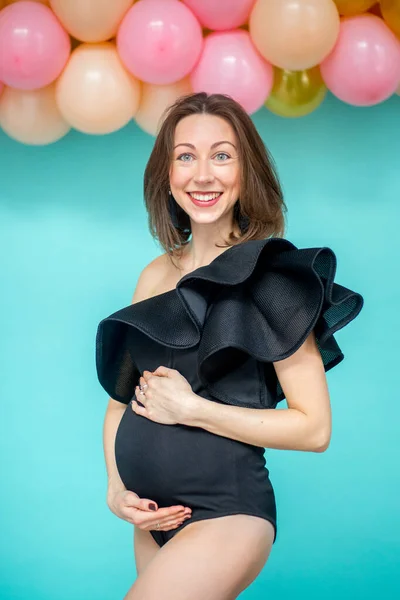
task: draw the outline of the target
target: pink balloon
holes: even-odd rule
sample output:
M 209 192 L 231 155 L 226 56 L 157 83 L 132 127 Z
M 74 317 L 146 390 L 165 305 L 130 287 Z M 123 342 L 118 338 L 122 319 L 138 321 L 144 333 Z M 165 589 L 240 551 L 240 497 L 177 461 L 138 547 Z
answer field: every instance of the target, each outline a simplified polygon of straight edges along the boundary
M 212 33 L 206 37 L 202 54 L 199 61 L 191 75 L 192 86 L 195 92 L 220 93 L 228 95 L 237 100 L 250 115 L 261 107 L 270 93 L 273 83 L 273 66 L 263 59 L 255 48 L 248 33 L 241 30 L 236 31 Z
M 203 43 L 201 26 L 191 11 L 183 4 L 177 0 L 139 0 L 129 9 L 120 25 L 117 35 L 117 48 L 120 56 L 126 68 L 135 76 L 145 82 L 156 84 L 169 84 L 177 81 L 188 75 L 196 63 L 200 55 Z
M 0 78 L 5 84 L 16 89 L 33 90 L 49 85 L 60 75 L 68 59 L 71 45 L 69 36 L 49 7 L 39 3 L 27 1 L 21 1 L 5 7 L 0 13 Z
M 199 20 L 202 25 L 207 28 L 213 30 L 224 30 L 236 28 L 246 23 L 249 17 L 252 8 L 256 0 L 182 0 L 193 12 Z
M 346 18 L 342 20 L 338 39 L 333 50 L 320 65 L 321 74 L 328 88 L 333 94 L 346 103 L 359 106 L 370 106 L 383 101 L 393 94 L 400 82 L 400 42 L 392 32 L 380 18 L 371 14 L 362 15 Z

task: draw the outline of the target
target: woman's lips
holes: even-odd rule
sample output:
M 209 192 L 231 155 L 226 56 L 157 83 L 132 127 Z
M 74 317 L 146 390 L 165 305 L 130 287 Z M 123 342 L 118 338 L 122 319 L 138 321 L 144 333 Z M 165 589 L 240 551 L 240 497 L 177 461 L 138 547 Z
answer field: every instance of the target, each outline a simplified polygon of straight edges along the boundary
M 224 192 L 220 192 L 218 196 L 216 198 L 209 200 L 199 200 L 195 198 L 189 193 L 187 193 L 192 202 L 197 206 L 204 207 L 209 207 L 214 205 L 218 202 L 221 197 L 223 193 Z

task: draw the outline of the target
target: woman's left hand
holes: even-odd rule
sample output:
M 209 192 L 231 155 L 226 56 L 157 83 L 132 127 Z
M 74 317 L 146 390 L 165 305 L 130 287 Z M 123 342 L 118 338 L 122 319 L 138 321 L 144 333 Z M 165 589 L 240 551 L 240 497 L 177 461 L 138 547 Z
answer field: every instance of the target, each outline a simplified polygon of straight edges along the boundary
M 132 410 L 137 414 L 145 417 L 153 421 L 163 424 L 184 424 L 186 419 L 194 407 L 196 397 L 189 383 L 177 370 L 168 368 L 160 365 L 154 372 L 145 371 L 139 381 L 144 393 L 140 391 L 139 386 L 136 387 L 135 392 L 136 402 L 133 398 L 131 401 Z M 137 403 L 140 402 L 143 406 Z

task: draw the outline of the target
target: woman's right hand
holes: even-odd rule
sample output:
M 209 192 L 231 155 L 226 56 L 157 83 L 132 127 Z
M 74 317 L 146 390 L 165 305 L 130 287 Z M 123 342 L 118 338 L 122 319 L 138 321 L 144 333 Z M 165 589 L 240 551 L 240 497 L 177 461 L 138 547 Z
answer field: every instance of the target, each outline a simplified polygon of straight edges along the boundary
M 156 530 L 156 524 L 159 523 L 159 531 L 167 531 L 175 529 L 181 525 L 186 519 L 191 517 L 191 509 L 182 505 L 173 506 L 162 508 L 158 508 L 155 502 L 151 500 L 141 498 L 135 493 L 129 490 L 124 489 L 122 490 L 109 490 L 107 494 L 107 503 L 111 511 L 120 518 L 127 521 L 142 530 Z M 152 505 L 155 509 L 150 508 Z

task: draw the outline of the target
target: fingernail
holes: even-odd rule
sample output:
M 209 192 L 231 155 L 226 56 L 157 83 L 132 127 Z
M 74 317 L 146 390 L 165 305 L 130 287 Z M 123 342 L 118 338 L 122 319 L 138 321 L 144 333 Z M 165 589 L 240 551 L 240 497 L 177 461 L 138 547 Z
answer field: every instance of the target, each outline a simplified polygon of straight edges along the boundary
M 150 503 L 152 504 L 149 504 L 149 509 L 153 511 L 156 511 L 157 509 L 155 504 L 154 503 Z

